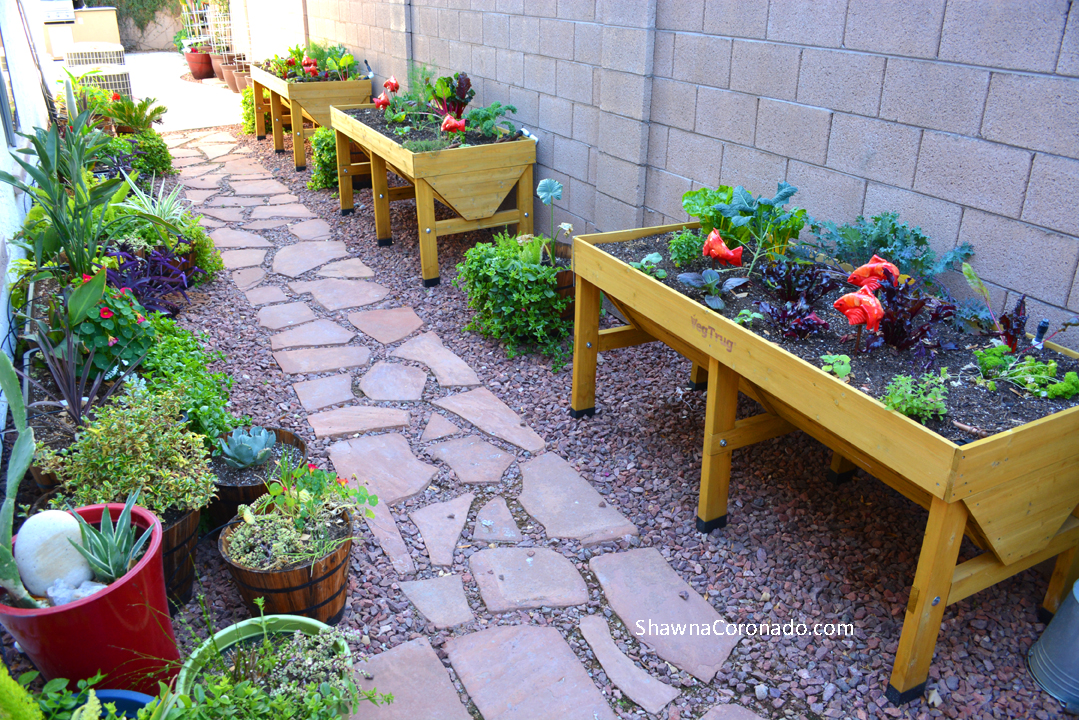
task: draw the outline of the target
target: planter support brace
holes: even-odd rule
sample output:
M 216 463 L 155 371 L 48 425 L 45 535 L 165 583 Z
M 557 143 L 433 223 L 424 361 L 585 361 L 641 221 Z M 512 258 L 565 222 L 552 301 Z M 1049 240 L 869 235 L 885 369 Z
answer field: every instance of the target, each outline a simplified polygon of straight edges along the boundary
M 735 429 L 738 397 L 738 374 L 714 358 L 709 358 L 707 403 L 704 436 L 704 447 L 706 451 L 702 459 L 701 484 L 696 525 L 698 531 L 706 533 L 725 526 L 727 521 L 727 503 L 733 447 L 729 442 L 726 447 L 721 445 L 724 435 Z

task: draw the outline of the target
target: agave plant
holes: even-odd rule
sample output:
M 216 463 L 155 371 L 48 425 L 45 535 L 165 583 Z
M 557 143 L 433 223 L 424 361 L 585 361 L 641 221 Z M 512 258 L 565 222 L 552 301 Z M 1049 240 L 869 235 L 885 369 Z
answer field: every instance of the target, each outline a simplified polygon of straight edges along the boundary
M 136 538 L 136 526 L 130 521 L 131 511 L 138 498 L 139 492 L 137 489 L 127 500 L 114 528 L 110 512 L 106 509 L 101 516 L 100 529 L 96 529 L 75 512 L 75 516 L 80 525 L 81 537 L 81 545 L 69 539 L 69 541 L 89 563 L 97 581 L 107 584 L 114 582 L 125 575 L 138 559 L 139 554 L 151 535 L 152 528 L 146 528 L 142 535 Z
M 266 463 L 270 456 L 271 451 L 276 442 L 276 437 L 274 433 L 259 426 L 254 426 L 249 429 L 235 429 L 228 438 L 220 443 L 223 458 L 229 466 L 240 470 Z

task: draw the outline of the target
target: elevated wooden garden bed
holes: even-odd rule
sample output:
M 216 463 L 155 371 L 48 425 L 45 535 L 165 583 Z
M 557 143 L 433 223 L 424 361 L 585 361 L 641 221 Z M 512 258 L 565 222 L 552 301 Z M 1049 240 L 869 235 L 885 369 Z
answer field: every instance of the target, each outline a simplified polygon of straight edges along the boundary
M 692 223 L 576 237 L 572 260 L 577 279 L 571 415 L 580 417 L 594 413 L 597 353 L 659 340 L 694 362 L 694 383 L 705 383 L 708 391 L 697 526 L 703 533 L 725 525 L 732 451 L 800 428 L 833 450 L 832 475 L 841 476 L 860 466 L 930 512 L 887 695 L 895 703 L 905 702 L 922 694 L 945 607 L 1047 559 L 1057 557 L 1042 609 L 1052 614 L 1079 574 L 1079 406 L 960 447 L 840 380 L 604 252 L 601 245 L 699 226 Z M 599 330 L 600 291 L 628 318 L 629 326 Z M 739 391 L 758 401 L 766 412 L 748 419 L 735 420 Z M 957 565 L 960 543 L 965 533 L 984 553 Z M 1075 353 L 1047 343 L 1054 350 L 1076 357 Z
M 334 106 L 331 110 L 331 121 L 337 135 L 341 214 L 346 215 L 353 211 L 353 195 L 350 177 L 365 167 L 350 160 L 350 141 L 356 142 L 369 158 L 377 238 L 380 246 L 392 244 L 389 202 L 416 198 L 421 267 L 425 286 L 436 286 L 440 280 L 437 252 L 437 237 L 480 229 L 516 225 L 518 233 L 531 233 L 533 228 L 532 205 L 533 169 L 536 153 L 536 141 L 524 138 L 508 142 L 415 153 L 345 113 L 346 108 Z M 437 221 L 435 214 L 435 199 L 457 213 L 457 217 Z M 388 187 L 387 170 L 410 183 L 407 187 Z M 516 202 L 514 209 L 500 210 L 503 202 L 516 187 Z
M 293 150 L 295 167 L 297 171 L 306 169 L 306 158 L 303 140 L 311 135 L 318 126 L 330 127 L 330 106 L 366 103 L 371 101 L 371 78 L 342 81 L 299 82 L 290 83 L 256 66 L 252 66 L 250 80 L 253 90 L 256 130 L 257 139 L 264 139 L 266 134 L 264 113 L 267 109 L 263 97 L 262 89 L 269 91 L 272 132 L 275 151 L 284 152 L 284 124 L 290 124 L 294 134 Z M 304 120 L 312 122 L 316 127 L 306 131 L 303 126 Z

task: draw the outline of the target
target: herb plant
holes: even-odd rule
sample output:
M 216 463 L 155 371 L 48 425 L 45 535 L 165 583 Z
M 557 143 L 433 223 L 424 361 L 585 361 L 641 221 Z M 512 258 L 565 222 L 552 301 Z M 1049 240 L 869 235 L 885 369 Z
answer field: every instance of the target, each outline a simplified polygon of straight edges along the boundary
M 699 273 L 683 273 L 677 276 L 679 281 L 692 287 L 704 289 L 706 294 L 704 300 L 707 305 L 717 311 L 725 309 L 725 303 L 722 298 L 723 293 L 728 293 L 749 282 L 747 278 L 737 277 L 728 279 L 721 284 L 721 275 L 715 270 L 708 268 Z
M 684 229 L 673 236 L 668 246 L 671 262 L 677 267 L 684 267 L 702 257 L 702 249 L 704 245 L 704 238 L 697 230 Z
M 1074 371 L 1066 373 L 1063 382 L 1057 379 L 1057 361 L 1042 362 L 1028 355 L 1021 359 L 1014 354 L 1008 345 L 1002 344 L 983 350 L 974 350 L 980 377 L 979 382 L 994 392 L 997 388 L 997 381 L 1005 382 L 1045 398 L 1060 399 L 1069 399 L 1079 392 L 1079 379 Z
M 885 393 L 881 400 L 886 406 L 907 416 L 918 420 L 924 424 L 929 419 L 942 417 L 948 412 L 945 403 L 948 394 L 946 382 L 949 376 L 946 368 L 942 368 L 939 373 L 924 373 L 918 381 L 909 375 L 896 375 L 887 386 Z
M 829 324 L 815 314 L 811 306 L 802 298 L 797 301 L 774 305 L 764 301 L 758 303 L 759 310 L 784 337 L 803 339 L 822 330 L 828 329 Z
M 634 268 L 651 277 L 658 279 L 663 279 L 667 277 L 667 272 L 657 266 L 663 259 L 661 254 L 657 252 L 653 252 L 643 257 L 640 262 L 628 262 L 629 266 Z
M 839 288 L 840 282 L 829 269 L 819 264 L 793 260 L 777 259 L 764 265 L 761 271 L 762 281 L 783 302 L 795 302 L 801 297 L 811 305 L 825 295 Z

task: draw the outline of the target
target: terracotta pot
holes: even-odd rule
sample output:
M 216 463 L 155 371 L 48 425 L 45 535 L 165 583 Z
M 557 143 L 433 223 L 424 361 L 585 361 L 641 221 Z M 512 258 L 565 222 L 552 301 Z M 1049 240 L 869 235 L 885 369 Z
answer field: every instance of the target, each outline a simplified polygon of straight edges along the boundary
M 231 91 L 235 93 L 239 91 L 234 75 L 236 68 L 236 64 L 222 64 L 221 68 L 224 78 L 224 80 Z
M 209 55 L 214 75 L 219 80 L 224 80 L 222 68 L 223 54 L 210 52 Z
M 192 77 L 197 80 L 207 79 L 214 76 L 211 59 L 208 54 L 200 52 L 184 52 Z
M 250 73 L 247 71 L 238 71 L 234 73 L 237 89 L 241 92 L 249 86 Z
M 162 528 L 159 519 L 146 509 L 137 506 L 132 509 L 132 520 L 140 529 L 152 528 L 150 541 L 142 557 L 127 574 L 94 595 L 62 606 L 40 609 L 23 609 L 0 605 L 0 621 L 47 680 L 59 677 L 69 679 L 69 688 L 75 688 L 77 681 L 91 677 L 100 670 L 108 675 L 109 685 L 146 693 L 157 693 L 159 681 L 169 682 L 178 670 L 180 657 L 168 611 L 162 567 Z M 92 525 L 100 522 L 105 505 L 92 505 L 75 511 Z M 123 504 L 110 504 L 108 508 L 112 519 L 119 519 Z
M 230 485 L 216 482 L 217 497 L 213 499 L 207 509 L 211 529 L 216 529 L 224 525 L 237 515 L 239 505 L 244 504 L 248 505 L 267 492 L 265 484 L 249 485 Z M 298 449 L 302 455 L 301 463 L 307 463 L 307 450 L 305 440 L 290 431 L 280 428 L 265 428 L 274 432 L 278 442 Z M 221 439 L 227 438 L 231 433 L 222 434 Z

